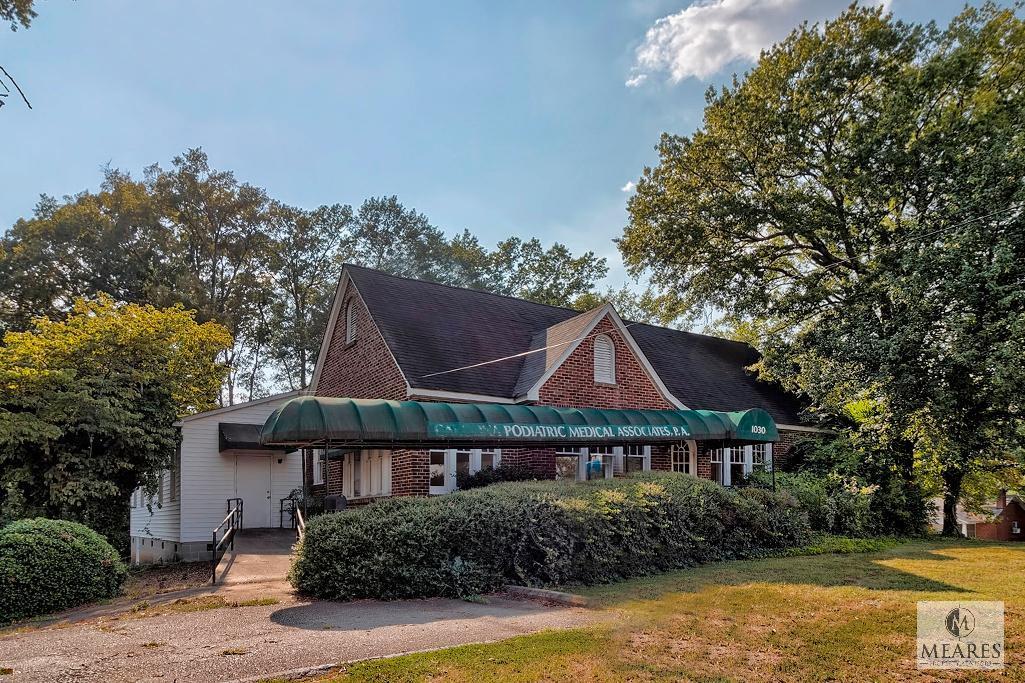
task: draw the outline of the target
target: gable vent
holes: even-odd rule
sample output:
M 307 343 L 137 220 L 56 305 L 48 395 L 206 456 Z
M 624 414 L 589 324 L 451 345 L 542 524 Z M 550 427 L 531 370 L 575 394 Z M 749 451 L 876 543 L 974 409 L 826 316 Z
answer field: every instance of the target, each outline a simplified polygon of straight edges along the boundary
M 605 335 L 599 335 L 594 338 L 594 381 L 607 384 L 615 384 L 615 348 L 611 339 Z
M 346 306 L 345 325 L 345 343 L 348 344 L 353 342 L 356 337 L 356 314 L 354 300 L 350 300 Z

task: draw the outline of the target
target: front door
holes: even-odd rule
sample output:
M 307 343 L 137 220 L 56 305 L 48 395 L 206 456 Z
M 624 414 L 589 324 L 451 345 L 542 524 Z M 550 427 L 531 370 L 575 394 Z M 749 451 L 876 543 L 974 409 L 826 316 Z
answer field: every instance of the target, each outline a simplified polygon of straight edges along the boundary
M 243 499 L 243 528 L 263 528 L 270 527 L 271 511 L 271 458 L 266 456 L 248 456 L 238 455 L 236 459 L 236 497 Z

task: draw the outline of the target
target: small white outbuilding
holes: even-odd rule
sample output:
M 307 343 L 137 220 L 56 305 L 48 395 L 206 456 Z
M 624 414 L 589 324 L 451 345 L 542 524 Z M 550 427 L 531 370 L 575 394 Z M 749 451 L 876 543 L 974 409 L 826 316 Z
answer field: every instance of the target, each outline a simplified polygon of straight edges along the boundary
M 181 441 L 170 470 L 161 473 L 157 492 L 150 497 L 141 488 L 134 491 L 131 500 L 131 551 L 133 563 L 142 563 L 203 560 L 209 559 L 212 532 L 226 516 L 230 499 L 241 499 L 243 503 L 243 528 L 278 528 L 292 525 L 288 513 L 281 515 L 281 501 L 302 486 L 302 453 L 264 448 L 259 445 L 259 432 L 268 416 L 280 405 L 299 393 L 289 392 L 181 418 L 176 424 L 181 433 Z

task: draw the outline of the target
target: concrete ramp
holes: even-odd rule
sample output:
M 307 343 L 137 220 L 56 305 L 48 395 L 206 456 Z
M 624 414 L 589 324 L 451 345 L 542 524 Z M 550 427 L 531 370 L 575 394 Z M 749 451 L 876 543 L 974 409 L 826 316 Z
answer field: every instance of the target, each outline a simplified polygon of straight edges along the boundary
M 294 529 L 242 529 L 235 538 L 233 553 L 226 554 L 219 568 L 218 585 L 230 585 L 284 580 L 290 567 L 292 548 L 296 538 Z

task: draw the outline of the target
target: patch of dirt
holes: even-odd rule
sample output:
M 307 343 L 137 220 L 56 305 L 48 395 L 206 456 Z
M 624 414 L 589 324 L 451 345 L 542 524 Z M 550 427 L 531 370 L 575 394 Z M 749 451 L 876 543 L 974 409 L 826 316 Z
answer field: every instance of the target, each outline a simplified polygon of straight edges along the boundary
M 206 562 L 184 562 L 165 565 L 155 565 L 133 570 L 124 587 L 123 596 L 133 600 L 159 594 L 209 585 L 210 581 L 210 565 Z

